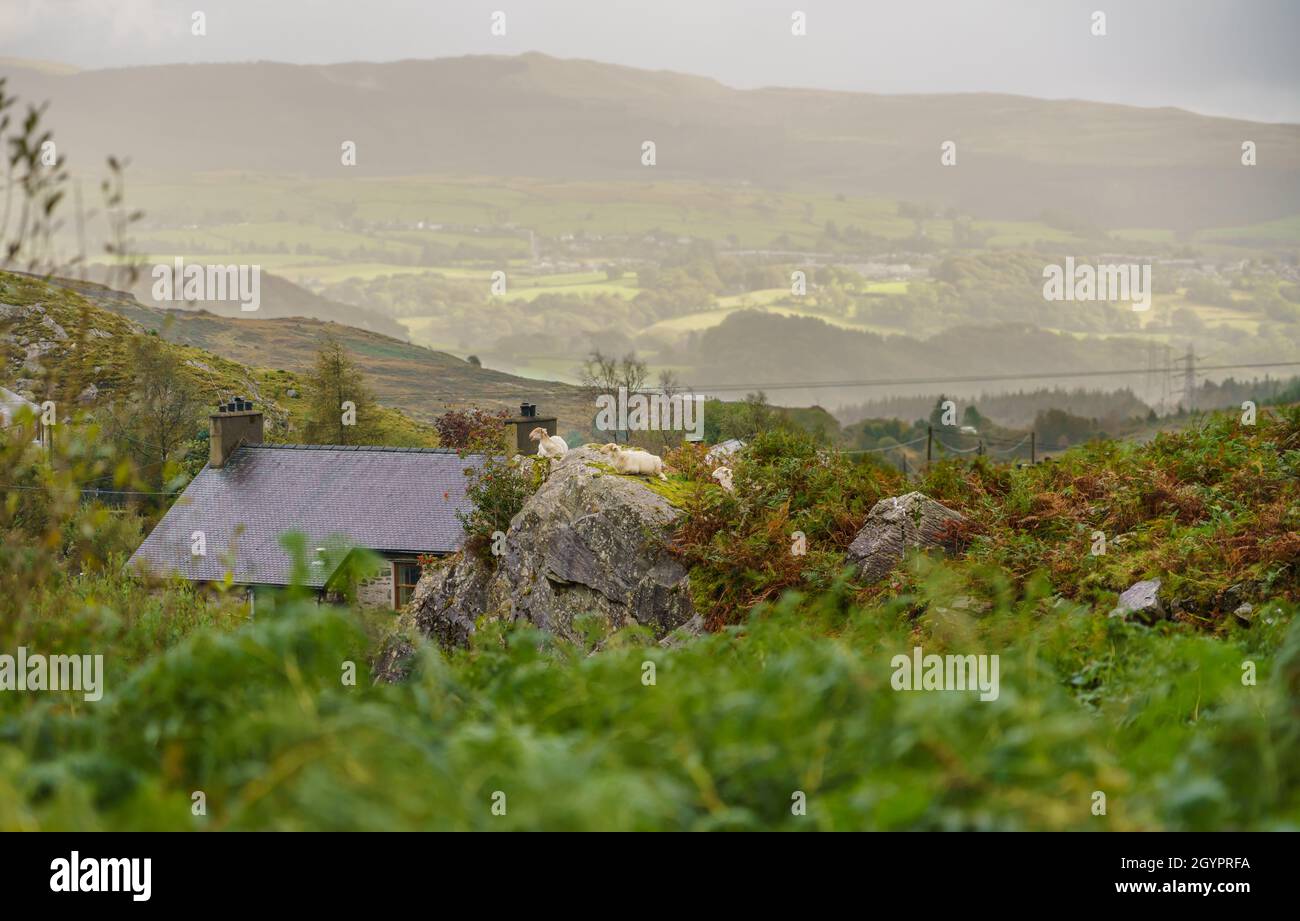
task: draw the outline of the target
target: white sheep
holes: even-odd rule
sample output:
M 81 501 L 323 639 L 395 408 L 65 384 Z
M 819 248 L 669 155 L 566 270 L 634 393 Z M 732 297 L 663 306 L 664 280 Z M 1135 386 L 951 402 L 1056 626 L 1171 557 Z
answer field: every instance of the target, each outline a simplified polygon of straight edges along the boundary
M 661 479 L 667 479 L 663 472 L 663 463 L 661 458 L 643 450 L 635 449 L 633 450 L 620 450 L 613 452 L 612 465 L 616 472 L 622 474 L 643 475 L 647 476 L 656 475 Z
M 568 446 L 564 439 L 557 435 L 548 435 L 546 429 L 540 426 L 533 429 L 529 436 L 530 440 L 538 443 L 537 455 L 541 457 L 554 458 L 562 457 L 569 451 Z
M 714 470 L 711 477 L 716 480 L 723 489 L 729 492 L 734 492 L 733 479 L 733 473 L 730 468 L 723 466 Z

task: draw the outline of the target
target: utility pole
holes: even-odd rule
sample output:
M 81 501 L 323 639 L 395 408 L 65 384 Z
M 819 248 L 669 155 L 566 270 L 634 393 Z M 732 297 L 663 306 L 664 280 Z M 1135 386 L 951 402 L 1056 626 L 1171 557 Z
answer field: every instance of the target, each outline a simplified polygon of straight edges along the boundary
M 932 444 L 933 438 L 932 425 L 927 427 L 927 440 L 926 455 L 927 469 L 930 467 L 932 459 Z
M 1189 344 L 1185 358 L 1183 393 L 1183 403 L 1188 413 L 1194 412 L 1196 400 L 1195 388 L 1196 390 L 1195 359 L 1192 345 Z
M 1158 378 L 1156 348 L 1155 343 L 1149 342 L 1147 348 L 1147 367 L 1143 390 L 1143 400 L 1154 402 L 1155 395 L 1158 388 Z
M 1172 355 L 1170 346 L 1166 343 L 1163 348 L 1164 354 L 1164 372 L 1161 379 L 1160 416 L 1166 415 L 1169 410 L 1169 401 L 1172 395 Z
M 1030 435 L 1031 457 L 1031 465 L 1036 463 L 1036 431 L 1031 431 Z

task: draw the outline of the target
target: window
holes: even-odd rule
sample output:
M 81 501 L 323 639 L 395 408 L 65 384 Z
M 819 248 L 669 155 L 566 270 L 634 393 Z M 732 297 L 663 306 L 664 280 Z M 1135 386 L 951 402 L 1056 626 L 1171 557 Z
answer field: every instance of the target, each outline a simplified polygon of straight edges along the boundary
M 394 563 L 394 606 L 398 609 L 403 608 L 410 600 L 421 574 L 421 567 L 417 562 L 402 561 Z

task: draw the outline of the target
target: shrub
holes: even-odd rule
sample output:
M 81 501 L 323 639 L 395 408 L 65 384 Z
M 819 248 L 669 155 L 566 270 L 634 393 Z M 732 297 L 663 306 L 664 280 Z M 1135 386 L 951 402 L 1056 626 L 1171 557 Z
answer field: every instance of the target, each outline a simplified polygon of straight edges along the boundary
M 689 567 L 696 605 L 714 628 L 741 619 L 755 603 L 774 598 L 787 588 L 825 589 L 843 564 L 843 554 L 874 502 L 897 491 L 903 480 L 896 472 L 867 463 L 856 463 L 844 454 L 822 447 L 814 436 L 796 429 L 779 428 L 760 433 L 741 452 L 724 462 L 733 468 L 734 493 L 726 493 L 710 479 L 711 471 L 723 463 L 708 464 L 700 447 L 686 446 L 668 457 L 672 466 L 697 487 L 685 494 L 685 515 L 674 542 L 674 549 Z
M 488 445 L 495 445 L 504 427 L 503 422 L 509 416 L 505 410 L 492 412 L 476 408 L 462 410 L 451 410 L 437 417 L 434 423 L 442 447 L 458 450 L 470 450 Z

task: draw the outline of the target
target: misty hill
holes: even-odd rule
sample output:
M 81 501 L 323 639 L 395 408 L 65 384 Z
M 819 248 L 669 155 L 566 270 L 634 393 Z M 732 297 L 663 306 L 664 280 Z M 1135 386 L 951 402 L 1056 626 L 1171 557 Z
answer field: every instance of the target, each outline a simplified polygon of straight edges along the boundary
M 169 171 L 252 170 L 341 177 L 340 143 L 357 143 L 356 177 L 451 172 L 586 179 L 695 179 L 809 186 L 840 192 L 950 204 L 980 216 L 1025 219 L 1053 210 L 1106 226 L 1191 227 L 1258 222 L 1300 212 L 1300 125 L 1266 125 L 1163 109 L 985 94 L 891 96 L 801 89 L 736 90 L 710 79 L 532 54 L 514 57 L 482 56 L 435 60 L 305 66 L 271 63 L 187 64 L 61 73 L 12 66 L 4 69 L 23 98 L 51 101 L 49 120 L 74 171 L 97 167 L 107 153 L 130 156 L 138 168 Z M 939 147 L 947 139 L 959 145 L 957 167 L 939 166 Z M 1240 166 L 1241 143 L 1249 138 L 1259 146 L 1259 166 Z M 642 167 L 639 154 L 643 140 L 657 143 L 657 167 Z
M 972 397 L 995 388 L 1003 392 L 1040 386 L 1047 380 L 1117 389 L 1135 384 L 1133 375 L 1106 376 L 1106 370 L 1143 369 L 1148 361 L 1148 344 L 1129 338 L 1090 339 L 1044 330 L 1027 323 L 956 327 L 925 339 L 850 330 L 811 317 L 787 317 L 754 310 L 737 311 L 693 340 L 688 355 L 696 370 L 687 383 L 709 391 L 715 385 L 741 391 L 766 389 L 774 402 L 798 406 L 815 400 L 829 406 L 849 406 L 870 398 L 944 393 Z M 961 376 L 992 377 L 1000 382 L 930 383 Z M 805 382 L 845 382 L 846 386 L 802 389 L 790 385 Z M 847 385 L 854 381 L 878 382 L 867 388 Z M 786 385 L 776 389 L 765 387 L 770 381 Z M 1070 377 L 1080 370 L 1089 375 Z
M 326 332 L 333 333 L 351 353 L 381 404 L 395 408 L 415 419 L 428 423 L 447 409 L 474 405 L 516 412 L 521 401 L 536 402 L 543 413 L 559 415 L 561 427 L 585 427 L 590 421 L 590 401 L 576 387 L 555 382 L 531 380 L 474 366 L 453 356 L 373 332 L 342 324 L 298 317 L 255 319 L 221 316 L 205 311 L 156 308 L 142 304 L 132 296 L 98 284 L 58 278 L 55 283 L 76 292 L 98 306 L 130 319 L 144 329 L 155 330 L 170 342 L 200 348 L 245 366 L 301 373 L 310 369 Z
M 401 339 L 408 338 L 405 328 L 391 318 L 366 308 L 339 302 L 314 293 L 282 277 L 262 270 L 260 278 L 260 305 L 255 313 L 244 312 L 236 301 L 157 302 L 152 296 L 153 280 L 146 265 L 130 292 L 143 304 L 163 309 L 182 309 L 203 310 L 221 316 L 254 319 L 305 317 L 343 324 Z M 101 283 L 111 283 L 112 273 L 102 265 L 89 266 L 87 273 L 92 280 Z

